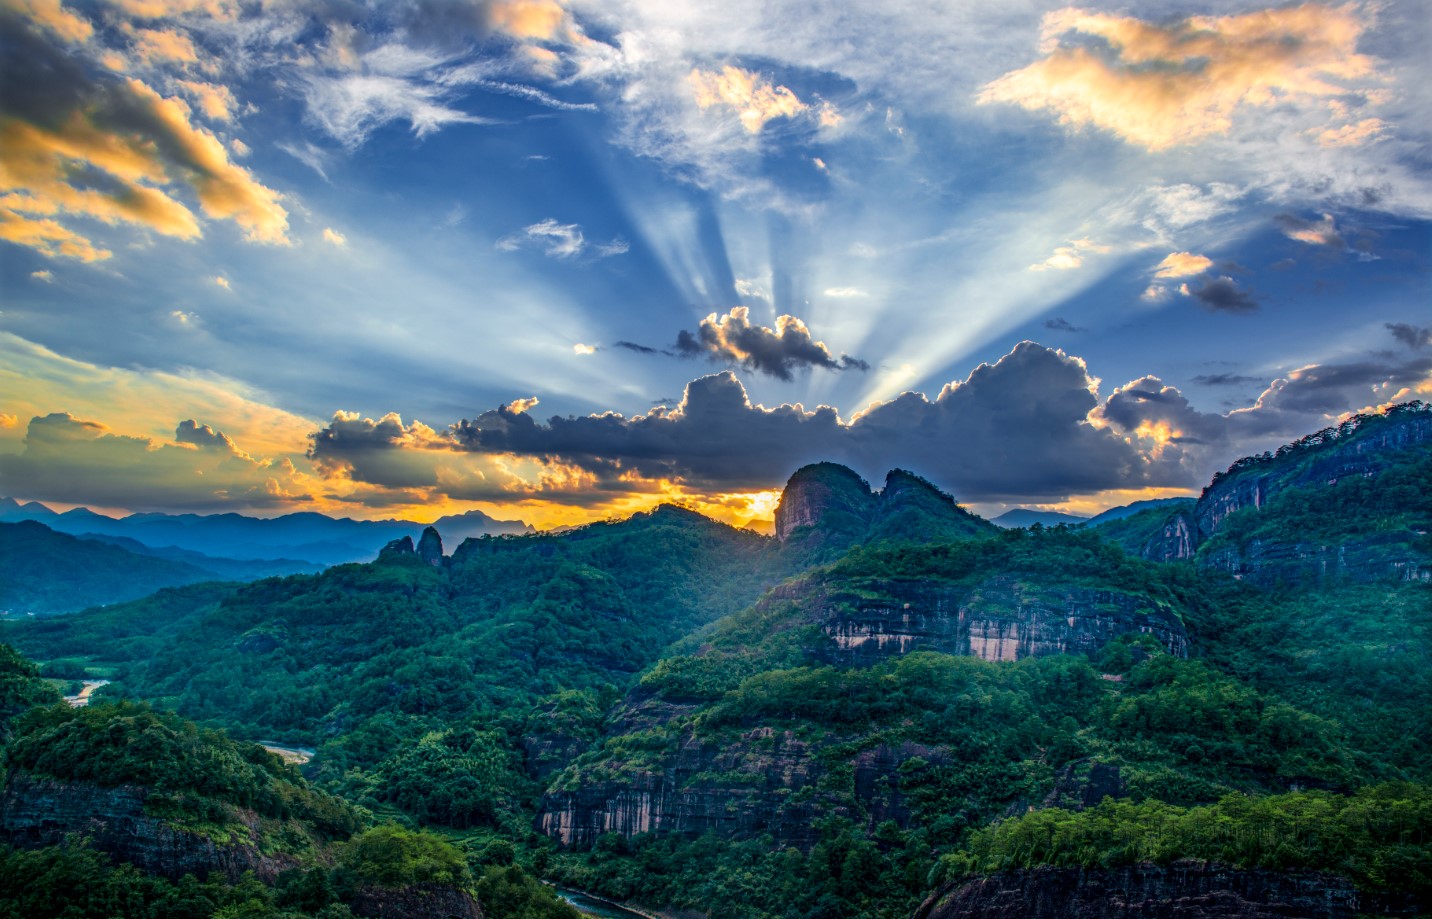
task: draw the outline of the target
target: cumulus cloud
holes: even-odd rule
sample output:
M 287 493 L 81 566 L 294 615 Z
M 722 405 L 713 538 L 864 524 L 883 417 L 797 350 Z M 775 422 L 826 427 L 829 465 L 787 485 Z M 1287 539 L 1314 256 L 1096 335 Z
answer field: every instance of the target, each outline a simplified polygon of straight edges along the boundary
M 572 503 L 603 504 L 612 493 L 664 484 L 700 494 L 744 492 L 776 488 L 800 465 L 819 460 L 843 461 L 870 477 L 897 466 L 917 470 L 966 501 L 1054 500 L 1111 489 L 1196 488 L 1233 459 L 1317 430 L 1348 412 L 1432 389 L 1432 356 L 1405 360 L 1378 359 L 1305 367 L 1267 385 L 1254 406 L 1225 414 L 1199 412 L 1179 390 L 1150 375 L 1115 389 L 1103 400 L 1082 359 L 1026 341 L 1002 358 L 943 388 L 935 398 L 909 392 L 843 420 L 833 408 L 786 404 L 771 408 L 752 403 L 743 385 L 730 370 L 693 380 L 676 406 L 662 404 L 631 418 L 614 413 L 537 419 L 522 399 L 437 431 L 390 416 L 375 421 L 341 413 L 314 438 L 311 457 L 325 472 L 379 488 L 458 489 L 469 495 L 539 496 Z M 486 477 L 454 472 L 464 456 Z M 539 472 L 532 478 L 512 472 L 524 463 Z
M 751 324 L 747 307 L 735 307 L 724 316 L 713 313 L 703 319 L 695 333 L 683 330 L 678 336 L 675 346 L 676 353 L 688 357 L 704 356 L 714 360 L 728 362 L 789 382 L 795 370 L 816 367 L 832 370 L 869 370 L 868 363 L 848 355 L 834 356 L 824 343 L 814 340 L 807 326 L 797 317 L 786 315 L 778 316 L 775 329 Z
M 985 85 L 978 96 L 980 103 L 1012 103 L 1031 110 L 1052 112 L 1061 123 L 1072 127 L 1096 127 L 1153 151 L 1229 133 L 1240 110 L 1304 104 L 1310 109 L 1346 95 L 1375 76 L 1375 61 L 1356 50 L 1366 24 L 1352 5 L 1336 7 L 1311 4 L 1223 16 L 1196 16 L 1168 25 L 1070 7 L 1046 14 L 1042 26 L 1042 59 Z
M 1292 214 L 1279 215 L 1276 219 L 1281 230 L 1287 237 L 1306 244 L 1337 249 L 1347 249 L 1347 243 L 1336 227 L 1333 215 L 1324 213 L 1318 221 L 1310 221 Z
M 237 106 L 236 100 L 231 90 L 224 86 L 199 81 L 181 80 L 176 84 L 198 104 L 205 116 L 213 120 L 228 122 L 233 120 L 233 113 Z M 242 143 L 235 141 L 230 144 L 238 156 L 238 150 Z
M 251 241 L 286 244 L 287 216 L 278 194 L 229 159 L 226 149 L 212 133 L 191 123 L 189 106 L 180 99 L 163 97 L 143 81 L 86 71 L 83 62 L 42 39 L 33 26 L 14 14 L 0 12 L 0 27 L 8 50 L 0 62 L 0 83 L 6 86 L 0 105 L 0 237 L 51 255 L 94 261 L 112 255 L 68 224 L 71 218 L 91 218 L 110 224 L 127 223 L 186 240 L 201 236 L 199 220 L 177 194 L 191 194 L 207 217 L 235 222 Z
M 573 345 L 573 353 L 579 356 L 584 356 L 594 354 L 598 349 L 594 346 L 583 343 L 577 343 Z
M 0 475 L 10 493 L 34 499 L 153 510 L 276 507 L 309 500 L 312 487 L 288 460 L 257 460 L 240 451 L 228 437 L 210 427 L 190 421 L 179 424 L 173 444 L 115 433 L 103 424 L 75 418 L 64 412 L 31 418 L 21 454 L 0 454 Z
M 1156 267 L 1155 278 L 1178 278 L 1194 276 L 1203 273 L 1213 266 L 1212 260 L 1203 255 L 1197 255 L 1187 252 L 1174 252 L 1165 257 Z
M 1259 305 L 1257 299 L 1249 292 L 1228 276 L 1217 276 L 1193 285 L 1186 283 L 1180 285 L 1179 292 L 1185 296 L 1192 298 L 1205 308 L 1213 312 L 1246 313 L 1255 311 Z
M 1068 245 L 1057 247 L 1049 257 L 1042 261 L 1029 266 L 1030 271 L 1060 270 L 1071 270 L 1081 267 L 1086 254 L 1095 253 L 1101 254 L 1110 252 L 1112 247 L 1097 243 L 1090 239 L 1085 238 L 1071 241 Z
M 498 250 L 510 252 L 525 248 L 535 249 L 550 257 L 561 259 L 569 259 L 584 255 L 600 258 L 623 254 L 629 250 L 629 245 L 625 240 L 617 238 L 605 243 L 595 245 L 588 242 L 580 226 L 576 224 L 562 224 L 551 217 L 500 238 L 495 245 Z
M 347 246 L 347 241 L 346 236 L 330 227 L 325 227 L 322 233 L 323 240 L 336 247 L 342 248 Z

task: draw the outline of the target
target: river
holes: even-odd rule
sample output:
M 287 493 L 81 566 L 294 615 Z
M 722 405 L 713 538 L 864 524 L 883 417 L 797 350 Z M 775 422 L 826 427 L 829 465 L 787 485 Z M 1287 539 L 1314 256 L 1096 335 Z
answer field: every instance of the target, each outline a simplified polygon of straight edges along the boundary
M 659 919 L 657 914 L 629 909 L 608 901 L 568 888 L 558 886 L 556 890 L 560 898 L 569 903 L 585 914 L 603 919 Z
M 93 692 L 101 686 L 108 684 L 109 680 L 85 680 L 79 693 L 72 696 L 64 696 L 65 700 L 70 706 L 75 708 L 88 706 Z

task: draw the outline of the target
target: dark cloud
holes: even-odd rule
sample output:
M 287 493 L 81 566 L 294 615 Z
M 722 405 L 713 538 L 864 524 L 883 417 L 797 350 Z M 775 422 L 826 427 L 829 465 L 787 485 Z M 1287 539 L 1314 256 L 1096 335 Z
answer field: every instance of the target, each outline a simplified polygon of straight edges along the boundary
M 449 448 L 452 444 L 418 421 L 406 426 L 399 415 L 390 413 L 375 421 L 352 413 L 338 412 L 328 425 L 314 434 L 308 456 L 320 470 L 329 476 L 343 470 L 355 480 L 392 489 L 411 489 L 437 486 L 437 473 L 431 459 L 417 455 L 416 451 Z
M 1432 327 L 1420 327 L 1405 323 L 1386 323 L 1385 327 L 1397 341 L 1414 350 L 1426 347 L 1432 343 Z
M 224 433 L 213 428 L 206 424 L 202 425 L 191 419 L 180 422 L 176 428 L 175 441 L 208 449 L 220 449 L 237 454 L 237 448 L 232 440 Z
M 768 408 L 752 404 L 739 380 L 729 371 L 691 381 L 677 407 L 659 406 L 632 419 L 613 414 L 553 417 L 545 422 L 503 406 L 438 433 L 455 448 L 479 455 L 513 455 L 580 468 L 605 488 L 626 488 L 631 475 L 678 481 L 693 489 L 730 492 L 777 487 L 799 466 L 818 460 L 842 461 L 873 477 L 897 466 L 917 470 L 967 500 L 1058 496 L 1150 482 L 1150 466 L 1124 438 L 1086 423 L 1098 403 L 1082 361 L 1026 341 L 993 365 L 981 365 L 964 381 L 947 385 L 934 400 L 911 392 L 844 422 L 832 408 L 789 405 Z M 402 437 L 365 437 L 355 442 L 342 436 L 355 420 L 344 417 L 338 431 L 324 430 L 315 440 L 315 458 L 333 467 L 344 463 L 353 479 L 396 486 L 400 480 L 365 453 L 348 456 L 347 445 L 401 452 Z M 604 500 L 597 492 L 584 500 Z
M 1180 291 L 1200 302 L 1207 310 L 1219 312 L 1244 313 L 1255 311 L 1259 306 L 1258 302 L 1248 291 L 1241 287 L 1229 276 L 1219 276 L 1203 282 L 1196 286 L 1184 284 Z
M 637 353 L 647 355 L 664 354 L 670 356 L 672 352 L 652 347 L 629 341 L 624 340 L 615 342 L 612 347 L 631 351 Z
M 1292 239 L 1312 245 L 1338 250 L 1348 249 L 1348 243 L 1336 228 L 1334 218 L 1329 214 L 1323 214 L 1318 221 L 1307 220 L 1293 214 L 1282 214 L 1275 217 L 1275 221 L 1285 235 Z
M 1192 382 L 1200 385 L 1213 386 L 1232 386 L 1266 382 L 1265 380 L 1255 377 L 1231 373 L 1202 374 L 1192 378 Z
M 1085 328 L 1076 326 L 1061 317 L 1055 317 L 1044 321 L 1044 327 L 1051 330 L 1072 333 L 1079 333 L 1087 331 Z
M 775 329 L 751 324 L 747 307 L 734 307 L 725 317 L 713 313 L 701 322 L 696 332 L 681 331 L 674 346 L 677 354 L 686 357 L 704 357 L 733 364 L 789 382 L 797 370 L 816 367 L 832 370 L 868 370 L 869 366 L 865 361 L 846 355 L 837 358 L 823 343 L 815 340 L 806 325 L 795 316 L 783 315 L 778 317 Z
M 10 496 L 140 510 L 205 510 L 277 507 L 309 499 L 291 463 L 258 461 L 238 451 L 230 439 L 208 427 L 190 422 L 181 423 L 176 434 L 177 444 L 157 443 L 148 438 L 115 434 L 99 423 L 76 419 L 64 412 L 30 419 L 24 449 L 20 454 L 0 454 L 0 478 Z

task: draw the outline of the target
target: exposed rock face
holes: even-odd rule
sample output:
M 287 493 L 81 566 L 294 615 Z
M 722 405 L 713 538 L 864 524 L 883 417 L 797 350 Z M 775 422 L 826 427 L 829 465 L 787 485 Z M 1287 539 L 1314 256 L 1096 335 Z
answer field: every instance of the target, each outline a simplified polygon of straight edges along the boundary
M 415 555 L 414 543 L 409 535 L 404 537 L 390 541 L 380 550 L 378 558 L 381 559 Z
M 1409 898 L 1380 896 L 1360 892 L 1346 879 L 1317 873 L 1235 869 L 1202 861 L 1184 860 L 1166 867 L 1148 864 L 1112 869 L 1076 869 L 1044 868 L 1010 871 L 944 887 L 931 896 L 915 913 L 914 919 L 1172 919 L 1353 919 L 1360 915 L 1418 916 L 1418 905 Z
M 0 803 L 0 840 L 23 849 L 63 844 L 68 836 L 86 837 L 94 848 L 136 865 L 143 871 L 176 879 L 189 872 L 201 877 L 215 871 L 235 881 L 249 870 L 262 880 L 272 881 L 280 872 L 299 864 L 289 855 L 261 853 L 258 842 L 259 819 L 253 814 L 243 815 L 240 831 L 247 829 L 248 841 L 221 845 L 200 834 L 180 829 L 143 811 L 150 792 L 144 787 L 129 785 L 107 788 L 87 783 L 62 782 L 17 771 L 8 776 Z
M 484 914 L 477 900 L 470 894 L 452 887 L 434 884 L 416 884 L 399 888 L 361 887 L 346 901 L 355 915 L 372 919 L 483 919 Z
M 847 467 L 832 463 L 819 463 L 804 467 L 794 473 L 784 489 L 775 516 L 775 530 L 777 538 L 785 543 L 799 528 L 816 531 L 831 529 L 862 529 L 867 526 L 876 506 L 876 500 L 867 482 Z
M 1065 586 L 1045 587 L 1028 584 L 1014 575 L 999 575 L 971 588 L 916 581 L 892 581 L 862 585 L 859 593 L 815 587 L 797 601 L 811 610 L 811 618 L 833 642 L 823 655 L 832 663 L 869 664 L 886 657 L 922 650 L 975 656 L 985 660 L 1004 661 L 1063 653 L 1096 654 L 1110 641 L 1123 635 L 1140 633 L 1155 636 L 1173 655 L 1187 656 L 1187 633 L 1176 614 L 1143 598 L 1114 591 Z
M 421 558 L 430 565 L 441 568 L 444 562 L 442 539 L 435 527 L 429 526 L 423 532 L 416 551 Z
M 1164 524 L 1160 531 L 1147 541 L 1139 554 L 1144 558 L 1153 561 L 1166 562 L 1193 559 L 1199 543 L 1196 519 L 1192 514 L 1180 511 L 1171 516 Z
M 798 543 L 807 548 L 843 548 L 865 540 L 892 539 L 923 542 L 995 532 L 994 526 L 959 507 L 954 500 L 923 478 L 903 470 L 894 470 L 887 474 L 884 490 L 874 494 L 866 481 L 846 467 L 832 463 L 820 463 L 798 469 L 786 485 L 775 518 L 775 534 L 784 543 Z
M 916 755 L 936 764 L 948 760 L 944 751 L 911 743 L 862 751 L 850 759 L 856 796 L 865 812 L 851 813 L 812 793 L 828 766 L 819 755 L 826 745 L 772 727 L 755 727 L 733 743 L 721 745 L 685 736 L 674 756 L 663 759 L 658 769 L 628 773 L 619 778 L 550 793 L 543 797 L 537 828 L 567 847 L 589 848 L 602 833 L 615 832 L 627 837 L 650 832 L 697 836 L 709 832 L 728 837 L 749 837 L 769 833 L 779 845 L 808 849 L 818 840 L 814 824 L 822 816 L 842 815 L 875 825 L 889 818 L 905 826 L 910 817 L 900 790 L 899 766 Z M 674 715 L 685 707 L 647 703 L 646 718 Z
M 1432 561 L 1409 545 L 1401 533 L 1382 533 L 1347 541 L 1335 546 L 1252 540 L 1245 546 L 1225 545 L 1207 553 L 1202 564 L 1226 571 L 1238 578 L 1269 586 L 1282 582 L 1313 584 L 1333 582 L 1410 581 L 1432 581 Z

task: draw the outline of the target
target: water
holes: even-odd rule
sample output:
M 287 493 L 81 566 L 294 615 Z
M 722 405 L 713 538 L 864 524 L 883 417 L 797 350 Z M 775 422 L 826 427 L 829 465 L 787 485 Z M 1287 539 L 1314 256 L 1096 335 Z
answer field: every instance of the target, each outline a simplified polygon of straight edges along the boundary
M 578 891 L 566 888 L 558 887 L 557 892 L 560 897 L 586 914 L 604 919 L 645 919 L 644 915 L 592 897 Z

